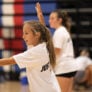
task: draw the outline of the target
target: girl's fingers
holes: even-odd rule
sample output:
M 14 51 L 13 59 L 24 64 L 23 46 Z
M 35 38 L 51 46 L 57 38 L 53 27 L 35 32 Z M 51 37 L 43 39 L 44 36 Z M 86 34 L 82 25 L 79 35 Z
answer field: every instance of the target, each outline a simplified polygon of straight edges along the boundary
M 35 10 L 36 9 L 38 13 L 42 13 L 42 10 L 39 2 L 37 3 L 36 4 Z

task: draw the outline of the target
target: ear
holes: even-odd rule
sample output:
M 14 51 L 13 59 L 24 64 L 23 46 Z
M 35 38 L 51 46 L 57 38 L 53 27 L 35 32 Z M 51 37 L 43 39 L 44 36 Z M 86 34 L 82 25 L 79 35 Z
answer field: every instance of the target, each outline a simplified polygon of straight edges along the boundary
M 41 34 L 40 32 L 36 32 L 36 37 L 39 38 L 40 38 Z
M 59 20 L 60 24 L 61 24 L 63 20 L 61 19 L 63 18 L 59 18 Z

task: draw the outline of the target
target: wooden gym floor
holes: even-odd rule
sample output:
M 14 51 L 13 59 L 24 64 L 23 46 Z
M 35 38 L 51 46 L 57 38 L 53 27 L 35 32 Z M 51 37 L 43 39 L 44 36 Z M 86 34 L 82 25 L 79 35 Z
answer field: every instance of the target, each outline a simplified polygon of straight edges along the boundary
M 29 92 L 29 90 L 28 86 L 24 86 L 20 84 L 20 82 L 13 81 L 9 82 L 11 81 L 7 82 L 0 83 L 0 92 Z M 79 89 L 81 90 L 73 91 L 74 92 L 92 92 L 92 90 L 86 90 L 82 88 Z

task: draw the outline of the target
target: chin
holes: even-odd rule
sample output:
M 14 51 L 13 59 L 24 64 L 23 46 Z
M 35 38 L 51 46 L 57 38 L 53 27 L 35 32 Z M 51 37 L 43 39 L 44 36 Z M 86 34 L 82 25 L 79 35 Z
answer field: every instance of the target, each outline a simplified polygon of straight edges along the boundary
M 55 25 L 50 25 L 51 28 L 55 28 Z
M 55 28 L 55 27 L 50 25 L 51 28 Z

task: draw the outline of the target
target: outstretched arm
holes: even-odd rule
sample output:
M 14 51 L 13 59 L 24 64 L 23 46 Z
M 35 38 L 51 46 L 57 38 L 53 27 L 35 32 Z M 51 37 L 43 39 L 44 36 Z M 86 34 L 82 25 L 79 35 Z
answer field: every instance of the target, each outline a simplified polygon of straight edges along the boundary
M 16 64 L 15 60 L 11 57 L 12 58 L 8 58 L 0 59 L 0 66 L 7 65 L 9 65 Z
M 41 7 L 40 3 L 36 3 L 36 7 L 35 7 L 37 14 L 39 20 L 41 24 L 46 25 L 45 22 L 44 18 Z

